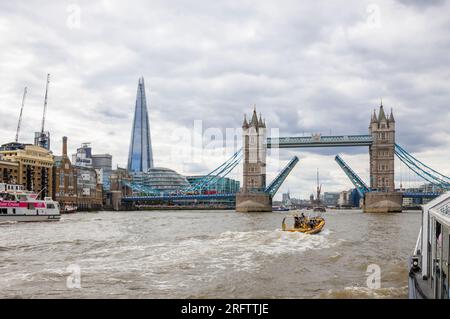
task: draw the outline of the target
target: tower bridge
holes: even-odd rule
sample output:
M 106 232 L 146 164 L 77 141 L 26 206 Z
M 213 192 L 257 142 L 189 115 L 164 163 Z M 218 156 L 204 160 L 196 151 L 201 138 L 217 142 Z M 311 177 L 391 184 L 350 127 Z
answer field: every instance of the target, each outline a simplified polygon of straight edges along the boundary
M 354 135 L 324 136 L 317 134 L 307 137 L 290 137 L 266 138 L 266 123 L 256 113 L 256 108 L 249 123 L 244 115 L 243 130 L 243 148 L 244 152 L 243 175 L 243 186 L 241 192 L 236 197 L 236 210 L 243 212 L 271 211 L 271 203 L 272 197 L 264 191 L 266 182 L 266 148 L 300 148 L 323 147 L 347 147 L 364 146 L 369 148 L 370 182 L 367 186 L 338 155 L 336 160 L 355 186 L 364 199 L 363 207 L 365 212 L 401 212 L 403 196 L 414 197 L 434 197 L 435 193 L 420 194 L 404 193 L 395 191 L 394 178 L 395 173 L 394 160 L 395 154 L 413 171 L 427 181 L 444 188 L 450 188 L 450 178 L 435 171 L 413 157 L 398 145 L 395 140 L 396 124 L 392 110 L 387 117 L 381 102 L 378 113 L 374 112 L 371 117 L 367 135 Z
M 412 171 L 428 182 L 440 189 L 450 189 L 450 178 L 434 170 L 414 157 L 396 143 L 395 138 L 395 120 L 392 112 L 387 116 L 381 103 L 378 114 L 374 111 L 371 117 L 368 129 L 368 134 L 331 136 L 317 134 L 307 137 L 290 137 L 266 138 L 266 124 L 254 109 L 250 122 L 245 115 L 242 127 L 242 135 L 243 147 L 227 160 L 196 183 L 188 188 L 173 194 L 162 194 L 137 186 L 132 183 L 128 186 L 140 194 L 123 198 L 122 202 L 127 205 L 139 202 L 164 202 L 168 203 L 192 201 L 224 201 L 228 203 L 235 203 L 236 211 L 243 212 L 259 212 L 272 211 L 272 199 L 288 175 L 299 161 L 296 155 L 269 185 L 266 185 L 266 157 L 268 148 L 302 148 L 325 147 L 368 147 L 369 153 L 370 181 L 366 184 L 344 161 L 338 154 L 335 159 L 363 198 L 363 207 L 365 212 L 398 212 L 402 210 L 402 197 L 419 198 L 435 198 L 439 193 L 423 193 L 397 192 L 394 185 L 394 159 L 395 155 Z M 200 194 L 203 188 L 227 176 L 241 161 L 243 165 L 243 183 L 240 192 L 236 194 Z

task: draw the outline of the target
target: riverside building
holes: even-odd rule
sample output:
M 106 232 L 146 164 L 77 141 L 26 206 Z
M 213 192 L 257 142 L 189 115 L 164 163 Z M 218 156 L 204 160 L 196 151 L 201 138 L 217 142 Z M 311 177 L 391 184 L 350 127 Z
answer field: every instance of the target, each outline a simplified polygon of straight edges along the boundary
M 10 143 L 0 146 L 0 155 L 3 161 L 7 161 L 17 163 L 16 168 L 12 167 L 7 169 L 16 180 L 16 183 L 24 186 L 26 190 L 32 191 L 38 194 L 40 198 L 48 197 L 52 197 L 53 193 L 53 174 L 54 158 L 50 151 L 39 146 L 29 144 L 15 143 Z M 17 167 L 17 174 L 13 172 Z M 8 170 L 12 168 L 12 172 Z

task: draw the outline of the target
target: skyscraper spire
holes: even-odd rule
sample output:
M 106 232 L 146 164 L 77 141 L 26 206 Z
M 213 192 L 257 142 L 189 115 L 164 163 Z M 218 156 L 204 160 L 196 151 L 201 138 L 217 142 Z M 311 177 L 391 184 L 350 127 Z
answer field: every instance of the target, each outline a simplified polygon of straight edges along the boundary
M 145 90 L 144 78 L 142 76 L 138 82 L 138 86 L 135 106 L 135 110 L 130 144 L 127 169 L 131 172 L 146 172 L 148 169 L 153 167 L 153 158 L 150 134 L 150 129 Z

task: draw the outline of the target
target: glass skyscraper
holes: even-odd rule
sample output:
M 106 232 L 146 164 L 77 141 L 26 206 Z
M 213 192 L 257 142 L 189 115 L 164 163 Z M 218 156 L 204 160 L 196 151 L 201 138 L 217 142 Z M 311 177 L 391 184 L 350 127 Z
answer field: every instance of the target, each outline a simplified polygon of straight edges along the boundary
M 145 91 L 144 78 L 142 77 L 138 80 L 138 85 L 133 123 L 127 167 L 130 172 L 147 172 L 148 168 L 153 168 L 153 158 L 150 134 L 150 130 L 148 114 Z

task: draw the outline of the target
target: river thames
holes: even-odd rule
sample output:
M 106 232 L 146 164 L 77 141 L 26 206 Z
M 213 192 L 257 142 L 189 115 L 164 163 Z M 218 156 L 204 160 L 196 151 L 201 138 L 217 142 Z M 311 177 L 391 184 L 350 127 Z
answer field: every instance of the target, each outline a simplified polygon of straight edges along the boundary
M 0 298 L 272 298 L 407 298 L 408 258 L 415 244 L 419 230 L 421 213 L 416 211 L 393 214 L 364 214 L 357 210 L 335 210 L 324 213 L 326 224 L 323 231 L 316 235 L 282 232 L 280 228 L 284 213 L 243 214 L 232 211 L 151 211 L 80 213 L 62 216 L 61 221 L 46 223 L 20 223 L 0 225 Z M 367 287 L 367 267 L 371 264 L 379 265 L 381 272 L 381 287 L 373 290 Z M 80 278 L 80 288 L 69 283 L 67 278 L 75 278 Z

